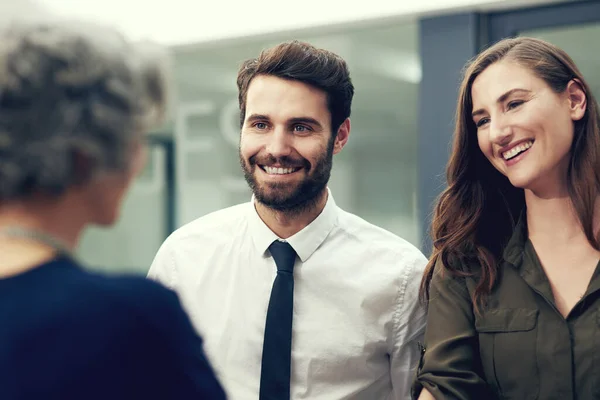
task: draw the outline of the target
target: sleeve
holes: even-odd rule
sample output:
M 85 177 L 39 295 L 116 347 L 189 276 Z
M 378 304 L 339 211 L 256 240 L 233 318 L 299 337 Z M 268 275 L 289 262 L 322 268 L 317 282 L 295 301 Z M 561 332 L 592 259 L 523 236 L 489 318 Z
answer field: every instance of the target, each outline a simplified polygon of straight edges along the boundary
M 158 282 L 171 289 L 176 291 L 178 288 L 178 279 L 176 267 L 170 244 L 170 237 L 160 247 L 148 271 L 147 278 Z
M 412 389 L 413 398 L 416 399 L 424 386 L 436 399 L 458 399 L 493 398 L 485 381 L 482 376 L 477 333 L 474 326 L 474 318 L 472 302 L 464 278 L 443 277 L 436 271 L 430 285 L 430 296 L 428 306 L 427 326 L 424 343 L 421 352 L 421 360 Z M 442 267 L 437 264 L 434 270 L 439 271 Z
M 394 400 L 405 400 L 410 399 L 410 386 L 420 357 L 418 343 L 422 341 L 425 329 L 426 317 L 425 309 L 418 297 L 419 286 L 427 260 L 420 253 L 409 265 L 403 278 L 398 297 L 398 309 L 394 318 L 394 330 L 395 334 L 392 351 L 390 355 L 391 373 Z
M 154 379 L 160 381 L 161 392 L 170 399 L 207 399 L 224 400 L 226 396 L 223 388 L 217 378 L 204 351 L 202 339 L 195 331 L 176 294 L 170 290 L 154 284 L 157 288 L 147 295 L 144 309 L 137 308 L 143 313 L 143 317 L 149 324 L 152 331 L 146 334 L 155 336 L 153 350 L 149 349 L 154 355 L 151 360 Z

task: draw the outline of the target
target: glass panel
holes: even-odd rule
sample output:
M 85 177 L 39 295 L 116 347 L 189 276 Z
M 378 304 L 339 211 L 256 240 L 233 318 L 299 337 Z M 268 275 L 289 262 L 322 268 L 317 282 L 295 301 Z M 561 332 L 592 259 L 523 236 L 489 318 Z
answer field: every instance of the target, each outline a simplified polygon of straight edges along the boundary
M 244 59 L 257 56 L 262 49 L 290 39 L 304 40 L 337 53 L 348 61 L 356 91 L 352 112 L 352 129 L 349 144 L 335 159 L 330 186 L 337 202 L 341 207 L 399 235 L 416 245 L 420 246 L 419 222 L 417 218 L 417 120 L 418 90 L 421 74 L 418 46 L 418 28 L 415 22 L 407 22 L 401 25 L 366 28 L 350 28 L 334 33 L 309 33 L 301 36 L 276 35 L 203 45 L 175 48 L 178 103 L 174 125 L 178 171 L 178 224 L 181 225 L 212 211 L 250 200 L 250 192 L 243 178 L 238 161 L 239 114 L 237 103 L 236 77 L 239 66 Z
M 567 52 L 575 62 L 590 86 L 597 100 L 600 95 L 600 22 L 592 24 L 588 24 L 522 31 L 519 35 L 539 38 L 547 41 L 561 48 Z
M 151 147 L 148 154 L 148 161 L 144 171 L 140 175 L 125 198 L 119 222 L 109 229 L 94 227 L 87 229 L 81 241 L 77 255 L 84 263 L 92 269 L 108 272 L 128 272 L 138 274 L 146 274 L 156 252 L 165 238 L 166 228 L 165 148 L 157 145 Z

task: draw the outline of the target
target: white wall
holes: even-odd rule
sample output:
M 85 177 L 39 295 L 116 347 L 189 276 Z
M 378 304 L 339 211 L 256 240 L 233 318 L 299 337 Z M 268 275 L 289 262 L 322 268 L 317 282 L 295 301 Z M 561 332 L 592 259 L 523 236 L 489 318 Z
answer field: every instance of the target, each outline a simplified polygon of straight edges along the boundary
M 522 6 L 554 2 L 559 0 L 365 0 L 352 2 L 345 0 L 305 0 L 292 3 L 275 0 L 223 0 L 211 1 L 183 0 L 71 0 L 34 0 L 55 14 L 61 16 L 91 19 L 117 26 L 132 38 L 147 38 L 166 44 L 184 44 L 250 35 L 350 23 L 358 21 L 408 17 L 426 14 L 437 14 L 472 9 L 485 9 Z M 12 0 L 0 0 L 5 3 Z

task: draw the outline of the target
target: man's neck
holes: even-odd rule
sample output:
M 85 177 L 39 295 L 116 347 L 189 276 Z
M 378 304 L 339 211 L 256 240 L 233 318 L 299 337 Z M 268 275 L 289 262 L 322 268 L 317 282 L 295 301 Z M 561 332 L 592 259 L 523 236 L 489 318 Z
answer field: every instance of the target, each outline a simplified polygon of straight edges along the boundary
M 294 235 L 303 229 L 315 220 L 323 210 L 328 200 L 328 191 L 326 188 L 319 196 L 314 205 L 300 211 L 294 211 L 290 212 L 274 210 L 255 200 L 255 208 L 259 216 L 269 229 L 282 239 L 286 239 Z

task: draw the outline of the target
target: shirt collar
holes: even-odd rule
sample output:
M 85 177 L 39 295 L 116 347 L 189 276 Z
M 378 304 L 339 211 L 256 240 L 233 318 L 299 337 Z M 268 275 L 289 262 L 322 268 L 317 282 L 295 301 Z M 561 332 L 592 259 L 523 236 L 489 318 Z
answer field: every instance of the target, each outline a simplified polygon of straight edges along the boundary
M 504 250 L 503 255 L 504 260 L 511 264 L 515 267 L 519 268 L 522 263 L 526 244 L 528 240 L 528 233 L 526 219 L 526 212 L 524 209 L 520 215 L 512 235 Z
M 325 240 L 336 224 L 337 226 L 338 209 L 331 193 L 328 188 L 328 196 L 326 204 L 321 213 L 308 225 L 300 231 L 285 240 L 293 247 L 302 262 L 305 262 Z M 249 219 L 250 234 L 257 249 L 260 254 L 264 254 L 272 242 L 276 240 L 282 240 L 273 232 L 268 227 L 262 220 L 258 214 L 255 207 L 255 199 L 253 195 L 248 209 Z
M 512 236 L 507 245 L 503 254 L 504 260 L 517 270 L 519 274 L 528 285 L 547 299 L 553 299 L 552 289 L 537 255 L 532 243 L 528 237 L 528 231 L 526 213 L 526 208 L 524 208 L 516 225 Z

